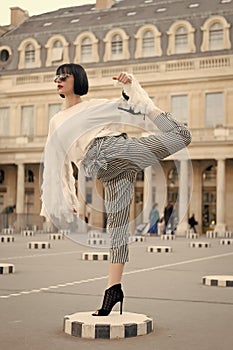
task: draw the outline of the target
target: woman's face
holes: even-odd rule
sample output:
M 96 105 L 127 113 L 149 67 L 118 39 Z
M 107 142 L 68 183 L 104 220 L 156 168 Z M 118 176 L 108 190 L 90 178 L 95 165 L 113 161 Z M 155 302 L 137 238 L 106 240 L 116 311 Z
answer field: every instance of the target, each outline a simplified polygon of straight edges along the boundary
M 58 93 L 63 95 L 66 97 L 69 95 L 73 95 L 74 93 L 74 77 L 72 74 L 62 73 L 60 75 L 56 75 L 54 79 L 54 81 L 56 84 Z

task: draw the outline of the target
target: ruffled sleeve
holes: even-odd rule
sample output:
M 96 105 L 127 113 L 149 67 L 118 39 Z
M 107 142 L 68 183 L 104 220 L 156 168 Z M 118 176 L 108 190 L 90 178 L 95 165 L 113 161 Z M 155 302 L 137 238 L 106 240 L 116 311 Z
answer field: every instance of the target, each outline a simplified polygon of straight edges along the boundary
M 158 109 L 150 98 L 147 93 L 141 86 L 137 80 L 133 75 L 129 74 L 128 74 L 131 78 L 132 82 L 129 84 L 125 84 L 117 83 L 122 86 L 123 90 L 123 97 L 120 104 L 120 108 L 130 111 L 134 114 L 141 114 L 149 116 L 153 115 L 153 117 Z M 159 114 L 163 111 L 159 110 Z
M 51 119 L 46 145 L 44 151 L 44 160 L 43 180 L 41 188 L 42 193 L 41 194 L 42 206 L 40 215 L 45 217 L 51 221 L 57 226 L 63 221 L 70 222 L 74 221 L 74 215 L 78 215 L 79 209 L 79 205 L 75 189 L 75 180 L 73 174 L 73 169 L 70 160 L 62 146 L 58 133 L 52 120 Z

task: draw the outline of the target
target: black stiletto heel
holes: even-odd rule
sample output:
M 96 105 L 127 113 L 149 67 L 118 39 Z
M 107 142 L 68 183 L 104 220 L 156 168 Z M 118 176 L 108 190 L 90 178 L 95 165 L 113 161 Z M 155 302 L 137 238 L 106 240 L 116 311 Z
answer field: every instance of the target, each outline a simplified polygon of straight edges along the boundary
M 120 314 L 122 314 L 123 308 L 123 298 L 121 302 L 120 300 Z
M 116 284 L 106 290 L 105 291 L 103 303 L 101 309 L 97 310 L 96 312 L 91 315 L 96 316 L 108 316 L 116 303 L 120 302 L 120 314 L 122 314 L 123 306 L 123 302 L 124 296 L 123 292 L 121 288 L 121 284 Z

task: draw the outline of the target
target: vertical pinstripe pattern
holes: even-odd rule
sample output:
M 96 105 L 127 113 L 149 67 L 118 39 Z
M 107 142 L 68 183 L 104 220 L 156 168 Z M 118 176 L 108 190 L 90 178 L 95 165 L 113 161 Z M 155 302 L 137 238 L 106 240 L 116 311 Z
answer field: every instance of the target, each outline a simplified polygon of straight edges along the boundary
M 111 180 L 104 182 L 103 183 L 105 191 L 105 206 L 107 214 L 107 230 L 110 235 L 110 259 L 112 263 L 125 263 L 128 259 L 128 230 L 130 214 L 130 205 L 132 201 L 134 190 L 134 182 L 136 178 L 136 171 L 131 171 L 129 172 L 124 172 L 115 177 Z
M 95 176 L 102 181 L 105 189 L 105 203 L 107 214 L 107 229 L 110 234 L 111 240 L 110 254 L 112 263 L 120 262 L 123 263 L 128 261 L 128 230 L 130 209 L 134 188 L 134 183 L 137 172 L 149 166 L 154 165 L 159 161 L 187 146 L 191 140 L 191 135 L 187 127 L 172 118 L 170 113 L 163 113 L 155 118 L 155 123 L 162 133 L 138 138 L 129 138 L 124 134 L 119 136 L 96 138 L 87 153 L 82 165 L 86 176 Z

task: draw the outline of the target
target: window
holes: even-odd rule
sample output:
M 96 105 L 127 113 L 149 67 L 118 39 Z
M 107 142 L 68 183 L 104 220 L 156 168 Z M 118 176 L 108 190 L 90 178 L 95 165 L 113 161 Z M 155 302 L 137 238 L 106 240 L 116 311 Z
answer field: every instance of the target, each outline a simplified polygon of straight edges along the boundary
M 123 46 L 123 44 L 121 36 L 118 34 L 113 36 L 111 44 L 111 58 L 113 59 L 117 59 L 122 58 Z
M 0 136 L 5 136 L 9 135 L 9 122 L 10 112 L 10 108 L 6 107 L 7 108 L 0 108 Z
M 104 39 L 105 44 L 106 46 L 105 47 L 104 62 L 112 60 L 125 59 L 129 59 L 130 56 L 128 48 L 128 44 L 129 36 L 126 35 L 125 31 L 119 28 L 115 29 L 113 29 L 107 33 L 107 34 Z
M 99 62 L 98 45 L 98 40 L 93 33 L 86 31 L 80 34 L 76 39 L 74 43 L 75 46 L 76 44 L 76 52 L 74 62 L 77 63 Z
M 53 45 L 51 54 L 52 56 L 51 58 L 52 64 L 56 65 L 58 63 L 62 61 L 63 57 L 63 46 L 61 41 L 60 40 L 56 40 Z
M 70 61 L 69 56 L 69 52 L 68 50 L 69 44 L 66 40 L 62 35 L 55 35 L 48 40 L 45 46 L 47 50 L 46 67 L 59 65 L 63 63 L 68 62 Z
M 211 50 L 215 50 L 224 49 L 224 36 L 222 24 L 216 23 L 210 27 L 209 38 L 209 49 Z
M 33 45 L 31 44 L 30 44 L 26 46 L 25 51 L 25 68 L 29 68 L 34 67 L 35 59 L 35 49 Z
M 34 107 L 32 106 L 25 106 L 21 107 L 21 135 L 24 136 L 32 136 L 34 133 Z
M 61 110 L 61 104 L 49 104 L 48 107 L 48 122 L 50 121 L 53 116 Z
M 191 8 L 196 8 L 200 6 L 200 4 L 198 3 L 191 3 L 191 5 L 190 3 L 188 7 Z
M 201 51 L 203 52 L 212 50 L 216 50 L 231 49 L 231 45 L 230 36 L 229 30 L 231 26 L 226 20 L 224 17 L 218 16 L 213 16 L 206 20 L 204 24 L 201 28 L 203 32 L 203 38 L 201 47 Z
M 162 55 L 161 44 L 161 34 L 154 25 L 150 25 L 146 25 L 141 27 L 138 31 L 135 36 L 136 40 L 136 42 L 135 59 L 140 58 L 156 56 L 160 56 Z
M 25 169 L 25 182 L 28 183 L 33 183 L 34 181 L 34 175 L 33 171 L 29 169 Z
M 188 123 L 188 96 L 186 95 L 177 95 L 171 97 L 171 110 L 175 117 L 182 122 L 186 124 Z
M 18 67 L 19 69 L 32 68 L 37 68 L 41 67 L 40 53 L 40 49 L 41 47 L 34 38 L 28 38 L 21 42 L 20 46 L 18 47 L 19 55 L 19 63 Z
M 0 169 L 0 184 L 4 184 L 5 177 L 5 173 L 4 170 Z
M 185 27 L 181 27 L 176 31 L 175 36 L 175 53 L 182 53 L 189 52 L 188 43 L 188 33 L 186 28 Z
M 0 63 L 4 63 L 8 61 L 11 54 L 11 52 L 9 48 L 3 47 L 1 48 L 0 49 Z
M 206 101 L 205 122 L 205 126 L 208 127 L 213 128 L 219 125 L 223 125 L 224 123 L 224 111 L 223 94 L 222 92 L 219 92 L 215 93 L 207 93 L 206 96 Z
M 85 63 L 86 62 L 91 62 L 92 60 L 92 43 L 90 38 L 89 37 L 82 39 L 81 50 L 81 62 Z
M 185 53 L 192 53 L 196 52 L 196 49 L 194 41 L 194 34 L 195 30 L 192 26 L 188 21 L 180 20 L 182 21 L 177 21 L 170 26 L 168 33 L 167 31 L 168 37 L 168 45 L 167 54 L 169 55 Z
M 150 31 L 146 31 L 143 37 L 142 46 L 142 51 L 143 57 L 153 56 L 154 50 L 154 36 L 152 32 Z

